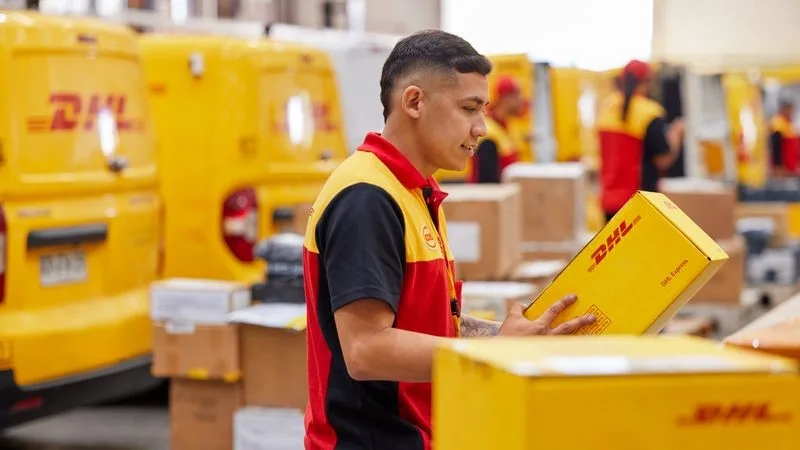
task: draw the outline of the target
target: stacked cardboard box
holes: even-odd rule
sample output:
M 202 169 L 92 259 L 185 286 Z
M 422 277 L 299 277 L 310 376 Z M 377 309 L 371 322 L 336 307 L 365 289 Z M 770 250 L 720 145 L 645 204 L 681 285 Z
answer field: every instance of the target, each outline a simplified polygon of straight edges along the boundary
M 521 189 L 522 207 L 522 236 L 524 256 L 526 260 L 546 259 L 571 259 L 588 241 L 586 226 L 586 198 L 588 179 L 586 167 L 579 163 L 555 163 L 551 164 L 529 163 L 517 163 L 507 168 L 503 175 L 504 182 L 519 185 Z
M 693 299 L 693 303 L 713 303 L 739 305 L 741 295 L 746 286 L 746 256 L 747 250 L 744 238 L 736 232 L 736 221 L 737 195 L 734 187 L 718 182 L 696 179 L 674 178 L 663 180 L 660 190 L 666 195 L 712 238 L 718 243 L 730 258 L 699 292 Z
M 509 276 L 522 259 L 520 246 L 522 229 L 522 217 L 520 191 L 519 186 L 496 184 L 470 185 L 447 186 L 448 196 L 443 205 L 447 221 L 446 232 L 451 254 L 454 259 L 461 278 L 472 281 L 503 280 Z
M 225 281 L 172 279 L 156 283 L 151 288 L 151 312 L 154 323 L 153 375 L 171 379 L 170 407 L 172 449 L 219 450 L 232 449 L 235 436 L 234 415 L 244 407 L 305 409 L 306 399 L 305 306 L 292 304 L 251 305 L 251 291 L 247 285 Z

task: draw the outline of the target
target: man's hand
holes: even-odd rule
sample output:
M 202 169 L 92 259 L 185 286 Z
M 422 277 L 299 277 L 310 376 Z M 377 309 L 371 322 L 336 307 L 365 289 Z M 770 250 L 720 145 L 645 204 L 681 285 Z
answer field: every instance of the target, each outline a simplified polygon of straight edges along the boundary
M 535 320 L 531 321 L 523 316 L 525 305 L 518 303 L 514 304 L 510 310 L 505 320 L 502 324 L 499 331 L 499 336 L 557 335 L 573 334 L 585 325 L 589 325 L 594 323 L 596 319 L 593 315 L 585 315 L 568 321 L 552 329 L 551 324 L 560 314 L 577 300 L 576 296 L 572 295 L 564 298 L 553 304 L 542 316 Z
M 676 118 L 669 127 L 667 131 L 667 140 L 673 152 L 680 152 L 681 144 L 684 138 L 685 130 L 685 121 L 681 118 Z

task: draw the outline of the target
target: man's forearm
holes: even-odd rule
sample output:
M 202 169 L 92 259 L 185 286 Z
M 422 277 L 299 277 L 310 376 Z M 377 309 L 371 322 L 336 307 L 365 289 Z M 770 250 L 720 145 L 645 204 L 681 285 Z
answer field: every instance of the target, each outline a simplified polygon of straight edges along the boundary
M 480 337 L 495 336 L 499 333 L 501 322 L 487 320 L 469 316 L 470 315 L 462 315 L 461 320 L 461 335 L 464 337 Z
M 447 339 L 430 335 L 392 328 L 387 328 L 359 344 L 355 359 L 348 362 L 348 370 L 355 379 L 409 382 L 430 382 L 432 375 L 432 367 L 435 350 L 441 341 Z

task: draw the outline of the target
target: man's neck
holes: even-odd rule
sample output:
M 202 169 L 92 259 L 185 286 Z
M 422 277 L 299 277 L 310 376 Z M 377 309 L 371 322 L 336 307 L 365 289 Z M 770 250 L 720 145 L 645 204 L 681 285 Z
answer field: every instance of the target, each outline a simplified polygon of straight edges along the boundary
M 403 132 L 395 127 L 387 123 L 381 135 L 386 140 L 398 149 L 421 174 L 426 178 L 430 177 L 436 172 L 436 168 L 431 167 L 427 164 L 425 164 L 424 160 L 418 152 L 419 146 L 414 140 L 410 138 L 411 133 Z

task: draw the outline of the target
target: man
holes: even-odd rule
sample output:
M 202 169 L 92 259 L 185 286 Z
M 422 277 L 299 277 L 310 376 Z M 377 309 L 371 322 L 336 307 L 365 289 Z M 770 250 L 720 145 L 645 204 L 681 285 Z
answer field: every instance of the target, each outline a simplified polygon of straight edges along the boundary
M 793 124 L 794 109 L 794 105 L 792 101 L 785 98 L 780 99 L 780 105 L 778 113 L 770 119 L 770 125 L 771 138 L 770 139 L 771 161 L 774 175 L 779 176 L 797 175 L 798 171 L 800 159 L 800 139 Z
M 486 76 L 492 64 L 463 39 L 441 31 L 425 31 L 400 40 L 384 64 L 380 84 L 385 123 L 383 134 L 368 133 L 363 144 L 334 171 L 316 200 L 309 218 L 304 251 L 304 269 L 308 319 L 308 366 L 309 404 L 306 413 L 306 450 L 356 449 L 360 450 L 431 449 L 431 369 L 434 350 L 441 341 L 461 336 L 568 334 L 595 320 L 584 315 L 551 329 L 552 320 L 575 301 L 568 297 L 555 304 L 545 316 L 533 322 L 522 317 L 523 305 L 517 305 L 502 324 L 460 315 L 460 283 L 455 280 L 444 215 L 439 207 L 446 196 L 431 176 L 439 169 L 463 170 L 479 139 L 485 134 L 484 113 L 488 91 Z
M 508 119 L 524 115 L 527 103 L 517 82 L 511 77 L 505 76 L 498 80 L 495 90 L 495 101 L 490 109 L 489 116 L 485 120 L 487 132 L 485 137 L 481 140 L 472 159 L 472 167 L 470 173 L 470 181 L 477 183 L 499 183 L 504 169 L 519 159 L 519 151 L 512 136 L 508 133 Z
M 657 191 L 660 177 L 675 161 L 681 150 L 684 126 L 682 119 L 676 119 L 670 127 L 666 124 L 664 108 L 647 96 L 651 89 L 652 74 L 648 64 L 634 59 L 624 67 L 618 87 L 602 104 L 597 123 L 600 145 L 601 202 L 607 221 L 611 219 L 619 210 L 638 190 Z

